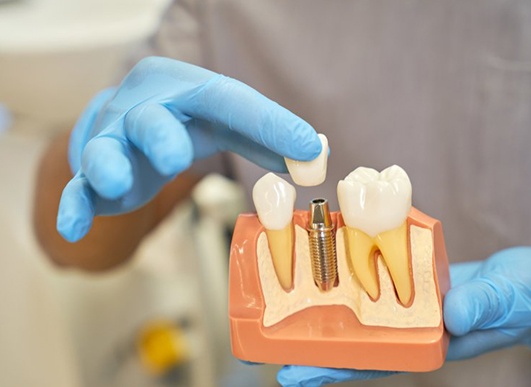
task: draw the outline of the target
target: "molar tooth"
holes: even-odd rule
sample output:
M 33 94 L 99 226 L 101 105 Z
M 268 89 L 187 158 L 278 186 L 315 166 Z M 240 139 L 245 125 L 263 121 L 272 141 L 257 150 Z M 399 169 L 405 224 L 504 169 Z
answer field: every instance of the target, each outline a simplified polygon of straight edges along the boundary
M 350 226 L 358 229 L 373 237 L 382 232 L 390 230 L 400 226 L 407 217 L 411 207 L 411 183 L 405 171 L 398 166 L 394 165 L 380 172 L 370 168 L 360 167 L 351 172 L 346 178 L 338 183 L 338 197 L 345 222 Z
M 405 170 L 395 165 L 379 173 L 374 169 L 359 167 L 338 183 L 338 198 L 343 218 L 347 228 L 348 253 L 354 270 L 361 283 L 371 298 L 376 299 L 379 295 L 379 289 L 375 258 L 379 251 L 388 267 L 401 303 L 407 305 L 411 301 L 412 293 L 407 243 L 407 227 L 406 220 L 411 207 L 411 184 Z
M 327 166 L 328 150 L 329 150 L 327 137 L 323 134 L 318 134 L 319 139 L 321 140 L 322 150 L 316 159 L 307 162 L 294 160 L 287 158 L 285 158 L 286 165 L 292 179 L 297 185 L 306 187 L 311 186 L 316 186 L 322 184 L 326 178 Z
M 254 186 L 252 195 L 256 210 L 260 221 L 266 230 L 266 233 L 274 267 L 280 284 L 286 290 L 291 289 L 293 280 L 293 227 L 292 222 L 294 205 L 296 197 L 296 192 L 294 187 L 286 181 L 272 173 L 268 173 L 256 182 Z

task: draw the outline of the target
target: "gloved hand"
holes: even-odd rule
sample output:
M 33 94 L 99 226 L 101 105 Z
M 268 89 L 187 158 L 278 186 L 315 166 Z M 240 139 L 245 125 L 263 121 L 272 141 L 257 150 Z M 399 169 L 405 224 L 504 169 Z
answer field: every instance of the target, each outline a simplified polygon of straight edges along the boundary
M 486 352 L 518 344 L 531 346 L 531 247 L 518 247 L 500 251 L 484 261 L 454 264 L 450 266 L 452 287 L 444 299 L 444 319 L 447 329 L 453 336 L 450 342 L 447 360 L 459 360 L 477 356 Z M 278 372 L 278 382 L 285 387 L 318 387 L 328 384 L 356 380 L 366 380 L 390 375 L 394 372 L 366 371 L 295 366 L 285 366 Z
M 326 368 L 299 366 L 285 366 L 277 373 L 277 381 L 284 387 L 319 387 L 331 384 L 349 381 L 358 381 L 384 377 L 395 374 L 397 372 L 375 371 L 362 371 L 351 369 L 342 369 Z
M 452 288 L 447 294 L 444 301 L 444 319 L 447 330 L 454 336 L 451 340 L 447 360 L 466 359 L 490 351 L 516 345 L 524 345 L 531 346 L 531 247 L 516 247 L 500 251 L 484 261 L 456 264 L 450 266 Z
M 152 57 L 140 61 L 126 77 L 118 89 L 104 91 L 94 99 L 76 125 L 72 134 L 69 149 L 69 162 L 75 176 L 67 185 L 62 194 L 56 228 L 69 242 L 81 239 L 90 229 L 94 216 L 124 213 L 138 208 L 154 197 L 164 185 L 189 166 L 196 159 L 207 157 L 218 151 L 233 151 L 267 169 L 286 172 L 283 156 L 304 161 L 313 160 L 321 152 L 321 143 L 312 127 L 304 121 L 243 83 L 196 66 L 165 58 Z

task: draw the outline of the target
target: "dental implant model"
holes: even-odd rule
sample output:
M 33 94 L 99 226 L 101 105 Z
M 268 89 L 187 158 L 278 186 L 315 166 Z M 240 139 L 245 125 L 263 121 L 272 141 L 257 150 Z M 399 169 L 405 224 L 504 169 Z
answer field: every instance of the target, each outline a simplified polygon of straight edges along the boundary
M 338 196 L 341 212 L 329 212 L 327 199 L 313 199 L 308 210 L 294 210 L 295 188 L 274 174 L 267 174 L 255 184 L 253 195 L 257 214 L 241 214 L 237 221 L 233 238 L 229 271 L 229 313 L 233 354 L 239 359 L 255 362 L 342 368 L 405 371 L 431 371 L 443 365 L 449 340 L 442 320 L 442 300 L 449 287 L 448 264 L 440 222 L 411 207 L 412 187 L 406 172 L 398 166 L 392 166 L 380 172 L 369 168 L 357 168 L 338 184 Z M 323 150 L 314 165 L 304 164 L 291 165 L 290 174 L 297 185 L 314 185 L 322 182 L 312 171 L 326 171 L 327 142 L 322 135 Z

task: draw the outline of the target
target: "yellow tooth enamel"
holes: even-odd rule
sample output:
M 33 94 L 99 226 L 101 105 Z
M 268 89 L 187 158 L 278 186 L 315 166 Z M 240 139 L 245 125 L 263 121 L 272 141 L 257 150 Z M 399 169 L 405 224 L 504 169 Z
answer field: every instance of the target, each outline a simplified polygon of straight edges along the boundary
M 378 277 L 376 271 L 375 258 L 375 254 L 378 250 L 385 261 L 394 284 L 400 301 L 404 306 L 410 303 L 412 295 L 412 288 L 408 254 L 407 231 L 407 224 L 405 221 L 402 225 L 392 230 L 386 231 L 371 237 L 358 229 L 347 227 L 348 252 L 353 270 L 364 288 L 371 298 L 376 299 L 379 295 Z
M 270 230 L 266 229 L 266 234 L 268 239 L 268 243 L 276 274 L 280 285 L 286 290 L 290 290 L 292 286 L 293 271 L 292 267 L 293 259 L 293 227 L 291 223 L 288 226 L 281 230 Z

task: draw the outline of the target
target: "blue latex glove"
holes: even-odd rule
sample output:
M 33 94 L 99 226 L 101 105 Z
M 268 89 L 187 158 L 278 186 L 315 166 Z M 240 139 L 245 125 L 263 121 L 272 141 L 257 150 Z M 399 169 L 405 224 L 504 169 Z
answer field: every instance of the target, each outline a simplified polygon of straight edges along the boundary
M 447 360 L 458 360 L 477 356 L 486 352 L 515 345 L 531 345 L 531 247 L 519 247 L 500 251 L 484 261 L 455 264 L 450 266 L 452 288 L 447 294 L 444 301 L 444 318 L 447 330 L 453 335 L 450 342 Z M 278 382 L 285 387 L 318 387 L 328 384 L 357 380 L 366 380 L 391 375 L 393 372 L 365 371 L 295 366 L 285 366 L 278 372 Z
M 69 160 L 74 177 L 63 190 L 58 214 L 57 229 L 66 240 L 75 241 L 83 237 L 91 227 L 94 216 L 124 213 L 136 209 L 151 200 L 165 184 L 191 165 L 193 160 L 206 157 L 220 151 L 233 151 L 265 168 L 281 172 L 287 171 L 282 157 L 306 161 L 314 159 L 321 152 L 321 143 L 312 127 L 304 121 L 243 83 L 196 66 L 165 58 L 152 57 L 140 61 L 125 78 L 119 88 L 102 92 L 93 100 L 74 128 L 69 147 Z
M 451 265 L 451 274 L 452 288 L 447 294 L 444 301 L 444 319 L 447 330 L 453 335 L 447 356 L 447 360 L 458 360 L 477 356 L 486 352 L 515 345 L 524 345 L 531 346 L 531 247 L 516 247 L 500 251 L 484 261 Z
M 277 378 L 278 382 L 284 387 L 319 387 L 331 384 L 349 381 L 359 381 L 385 377 L 396 373 L 397 372 L 374 371 L 361 371 L 350 369 L 342 369 L 326 368 L 299 366 L 284 366 L 278 373 Z

